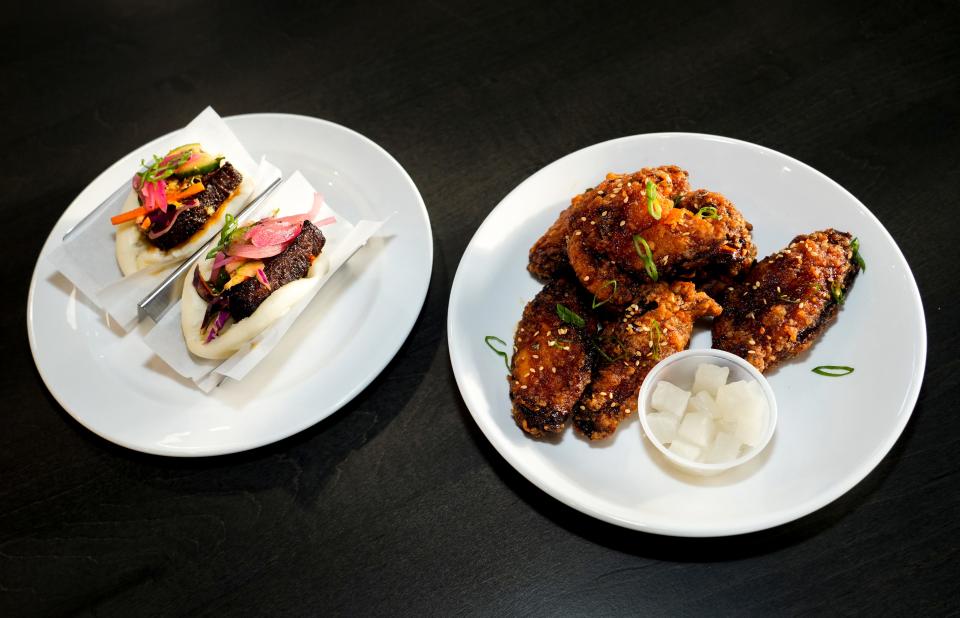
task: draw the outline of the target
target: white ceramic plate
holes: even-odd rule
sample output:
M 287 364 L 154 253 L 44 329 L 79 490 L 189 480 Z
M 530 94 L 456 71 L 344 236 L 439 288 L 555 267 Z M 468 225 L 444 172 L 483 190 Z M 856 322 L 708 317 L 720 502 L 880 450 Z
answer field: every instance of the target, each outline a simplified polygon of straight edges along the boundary
M 142 342 L 136 331 L 121 337 L 43 258 L 72 226 L 126 180 L 144 152 L 150 153 L 152 142 L 119 160 L 85 188 L 55 225 L 42 250 L 31 283 L 27 306 L 28 334 L 35 362 L 47 387 L 64 409 L 90 430 L 112 442 L 138 451 L 173 456 L 205 456 L 241 451 L 272 443 L 313 425 L 345 405 L 378 375 L 405 341 L 424 303 L 432 266 L 432 236 L 427 211 L 418 190 L 404 169 L 382 148 L 356 132 L 320 119 L 284 114 L 251 114 L 224 119 L 255 158 L 265 154 L 287 176 L 297 169 L 349 220 L 391 218 L 381 231 L 334 276 L 273 353 L 241 383 L 228 382 L 207 396 L 167 368 Z
M 476 422 L 501 455 L 534 484 L 568 505 L 606 521 L 634 529 L 678 536 L 720 536 L 756 531 L 794 520 L 831 502 L 864 478 L 892 447 L 907 422 L 918 396 L 926 357 L 926 334 L 922 305 L 912 273 L 893 239 L 866 207 L 836 183 L 805 164 L 770 149 L 732 139 L 694 134 L 669 133 L 633 136 L 594 145 L 560 159 L 524 181 L 493 210 L 472 239 L 460 263 L 451 292 L 448 316 L 448 332 L 451 360 L 460 391 Z M 809 352 L 768 375 L 779 405 L 779 426 L 767 450 L 747 465 L 713 479 L 692 478 L 670 468 L 644 439 L 635 414 L 607 441 L 591 443 L 568 428 L 557 441 L 535 440 L 522 433 L 512 421 L 503 361 L 484 345 L 484 336 L 493 334 L 510 343 L 524 306 L 541 287 L 526 271 L 528 249 L 576 193 L 596 184 L 608 171 L 625 172 L 662 164 L 678 164 L 690 172 L 691 186 L 722 192 L 754 223 L 754 236 L 761 258 L 786 245 L 796 235 L 833 226 L 858 236 L 868 268 L 857 280 L 837 320 Z M 822 377 L 810 371 L 816 365 L 851 365 L 856 372 L 844 378 Z M 692 338 L 691 347 L 710 347 L 710 330 L 702 325 Z M 898 335 L 877 345 L 879 335 L 889 332 L 893 324 Z

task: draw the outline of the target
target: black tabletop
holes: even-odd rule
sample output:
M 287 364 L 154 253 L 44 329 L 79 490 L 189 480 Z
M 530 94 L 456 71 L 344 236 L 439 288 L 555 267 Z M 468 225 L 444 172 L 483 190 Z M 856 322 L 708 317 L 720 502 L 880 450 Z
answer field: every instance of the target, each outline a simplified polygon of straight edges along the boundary
M 0 614 L 427 614 L 858 613 L 955 612 L 958 608 L 958 400 L 957 257 L 954 211 L 960 144 L 960 7 L 955 3 L 735 3 L 601 4 L 580 1 L 538 4 L 521 2 L 299 3 L 260 9 L 248 2 L 106 3 L 102 6 L 21 4 L 0 21 L 0 131 L 6 256 L 0 267 L 5 285 L 0 348 L 9 352 L 0 376 L 6 397 L 0 446 Z M 459 259 L 477 226 L 513 187 L 544 165 L 576 149 L 615 137 L 659 131 L 701 131 L 755 142 L 798 158 L 838 181 L 872 210 L 900 245 L 917 279 L 926 314 L 930 348 L 921 396 L 903 435 L 878 467 L 845 496 L 809 516 L 771 530 L 729 539 L 678 539 L 633 532 L 592 519 L 548 497 L 510 467 L 491 447 L 467 412 L 453 379 L 445 334 L 446 302 Z M 54 401 L 32 363 L 25 327 L 26 295 L 34 262 L 51 227 L 80 190 L 119 156 L 189 120 L 208 104 L 224 115 L 282 111 L 327 119 L 359 131 L 387 149 L 408 171 L 424 196 L 433 227 L 435 256 L 426 304 L 405 345 L 378 378 L 340 412 L 291 438 L 250 452 L 208 459 L 167 459 L 124 450 L 87 432 Z M 876 343 L 898 335 L 896 323 Z

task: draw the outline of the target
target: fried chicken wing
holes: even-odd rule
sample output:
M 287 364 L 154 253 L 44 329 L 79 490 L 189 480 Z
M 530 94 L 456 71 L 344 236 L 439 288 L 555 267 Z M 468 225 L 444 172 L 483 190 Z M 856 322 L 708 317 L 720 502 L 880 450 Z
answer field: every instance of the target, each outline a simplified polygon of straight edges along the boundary
M 702 316 L 718 316 L 721 310 L 719 305 L 689 282 L 660 283 L 647 285 L 639 298 L 625 310 L 622 316 L 605 324 L 600 335 L 601 362 L 593 374 L 591 383 L 574 412 L 574 425 L 576 430 L 594 440 L 609 437 L 622 420 L 635 411 L 640 387 L 649 370 L 663 358 L 688 347 L 694 321 Z
M 786 248 L 764 259 L 748 272 L 743 281 L 726 289 L 723 298 L 723 314 L 713 323 L 713 346 L 741 356 L 763 372 L 807 349 L 836 316 L 840 305 L 859 271 L 851 234 L 830 229 L 797 236 Z
M 631 300 L 639 284 L 656 279 L 712 280 L 719 274 L 735 276 L 752 263 L 757 253 L 750 234 L 752 228 L 730 201 L 718 193 L 700 190 L 680 196 L 675 204 L 669 199 L 660 199 L 660 219 L 654 219 L 649 212 L 646 193 L 635 183 L 613 186 L 618 195 L 626 192 L 626 200 L 616 204 L 581 210 L 572 222 L 572 231 L 568 237 L 567 251 L 571 266 L 584 287 L 597 296 L 616 276 L 618 293 L 611 301 L 611 306 L 623 306 Z
M 534 436 L 562 431 L 575 403 L 579 399 L 590 379 L 593 347 L 591 336 L 596 332 L 597 324 L 590 314 L 589 301 L 585 301 L 575 281 L 559 278 L 548 283 L 525 308 L 514 338 L 514 351 L 511 368 L 510 393 L 515 421 L 522 430 Z M 561 305 L 584 320 L 584 326 L 578 327 L 560 318 L 557 305 Z
M 640 221 L 630 221 L 631 226 L 642 226 L 645 221 L 642 214 L 646 212 L 645 186 L 647 178 L 655 183 L 659 194 L 670 199 L 689 191 L 688 174 L 685 170 L 673 165 L 653 168 L 644 168 L 632 174 L 610 174 L 598 185 L 573 198 L 569 207 L 565 209 L 547 231 L 531 248 L 529 254 L 528 270 L 539 279 L 548 280 L 567 265 L 567 238 L 571 232 L 572 224 L 582 211 L 602 210 L 622 203 L 625 196 L 630 200 L 643 200 L 643 209 L 630 210 L 632 218 L 640 217 Z M 626 189 L 620 192 L 625 183 Z

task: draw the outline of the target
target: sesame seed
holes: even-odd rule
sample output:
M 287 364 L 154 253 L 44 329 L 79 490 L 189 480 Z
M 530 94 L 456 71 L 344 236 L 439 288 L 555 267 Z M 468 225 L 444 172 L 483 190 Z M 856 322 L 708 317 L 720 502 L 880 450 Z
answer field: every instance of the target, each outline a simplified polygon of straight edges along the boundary
M 607 215 L 607 211 L 605 210 L 601 212 L 601 216 L 605 216 Z
M 576 230 L 574 233 L 575 236 L 578 236 L 582 234 L 583 233 L 579 230 Z
M 584 279 L 585 283 L 587 280 L 588 282 L 590 278 L 589 276 L 585 276 Z
M 626 220 L 621 220 L 619 224 L 620 227 L 624 226 L 626 222 L 624 221 Z
M 553 367 L 551 368 L 551 372 L 555 374 L 556 373 L 556 369 L 557 368 Z

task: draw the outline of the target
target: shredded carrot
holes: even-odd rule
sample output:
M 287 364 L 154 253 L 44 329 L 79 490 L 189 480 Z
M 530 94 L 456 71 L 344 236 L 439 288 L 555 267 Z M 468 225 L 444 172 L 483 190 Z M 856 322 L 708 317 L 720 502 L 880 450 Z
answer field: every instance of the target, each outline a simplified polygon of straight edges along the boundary
M 722 245 L 718 250 L 725 251 L 730 253 L 734 253 L 738 250 L 737 249 L 731 246 L 727 245 Z
M 149 217 L 144 217 L 143 221 L 141 222 L 140 227 L 141 229 L 145 230 L 149 228 L 151 224 L 151 221 Z
M 204 186 L 199 182 L 192 184 L 181 192 L 166 195 L 168 202 L 177 201 L 198 194 L 204 190 Z
M 110 218 L 113 225 L 117 225 L 135 219 L 140 216 L 146 214 L 147 210 L 145 207 L 139 207 Z

